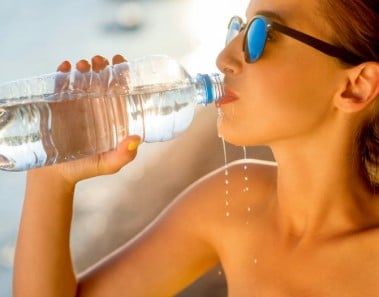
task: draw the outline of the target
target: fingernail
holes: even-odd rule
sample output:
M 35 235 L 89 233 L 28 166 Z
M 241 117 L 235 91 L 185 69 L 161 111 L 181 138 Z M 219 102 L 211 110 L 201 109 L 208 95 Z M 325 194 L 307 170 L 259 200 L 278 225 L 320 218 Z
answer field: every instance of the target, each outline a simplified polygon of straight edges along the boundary
M 128 147 L 128 151 L 133 151 L 137 149 L 140 143 L 140 140 L 134 140 L 129 143 L 127 149 Z
M 69 72 L 71 68 L 71 65 L 69 61 L 64 61 L 58 66 L 57 71 L 64 72 Z
M 91 61 L 92 63 L 92 69 L 96 72 L 98 72 L 103 69 L 107 66 L 107 62 L 109 65 L 109 63 L 106 58 L 100 55 L 97 55 L 93 57 Z
M 112 60 L 112 64 L 119 64 L 127 61 L 126 60 L 122 55 L 116 54 L 118 55 L 113 56 Z
M 82 73 L 89 72 L 91 67 L 91 66 L 87 60 L 81 59 L 83 60 L 81 60 L 76 63 L 76 67 L 78 71 Z

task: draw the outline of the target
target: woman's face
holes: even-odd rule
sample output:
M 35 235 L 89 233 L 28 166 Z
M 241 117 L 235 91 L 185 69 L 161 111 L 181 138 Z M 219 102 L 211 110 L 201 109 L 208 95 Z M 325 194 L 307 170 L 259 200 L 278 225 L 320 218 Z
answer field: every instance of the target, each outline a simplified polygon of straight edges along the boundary
M 242 49 L 245 30 L 242 31 L 220 54 L 217 60 L 218 67 L 225 75 L 225 86 L 228 96 L 238 100 L 220 105 L 222 113 L 219 118 L 218 127 L 220 136 L 224 137 L 227 141 L 237 145 L 271 145 L 279 141 L 294 139 L 300 139 L 317 134 L 322 129 L 328 128 L 328 121 L 335 111 L 332 98 L 341 83 L 340 66 L 339 61 L 320 52 L 296 40 L 277 32 L 273 31 L 272 40 L 267 41 L 262 57 L 254 63 L 250 64 L 246 63 Z M 331 31 L 320 14 L 320 9 L 317 5 L 318 0 L 252 0 L 247 8 L 246 17 L 247 21 L 257 14 L 263 15 L 267 14 L 275 21 L 271 14 L 279 15 L 284 24 L 298 30 L 330 43 Z

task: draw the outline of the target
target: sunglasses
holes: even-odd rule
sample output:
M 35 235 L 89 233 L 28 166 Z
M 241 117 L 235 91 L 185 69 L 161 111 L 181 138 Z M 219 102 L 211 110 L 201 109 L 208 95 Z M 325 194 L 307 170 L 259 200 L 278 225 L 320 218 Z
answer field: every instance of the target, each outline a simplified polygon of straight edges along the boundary
M 306 34 L 273 21 L 269 17 L 258 15 L 253 17 L 248 24 L 244 23 L 242 19 L 237 16 L 233 16 L 229 22 L 226 43 L 229 44 L 240 32 L 246 28 L 243 45 L 243 49 L 245 56 L 246 63 L 254 63 L 262 56 L 266 42 L 269 38 L 269 34 L 271 30 L 277 31 L 310 46 L 327 55 L 337 58 L 350 65 L 356 65 L 364 61 L 361 58 L 345 49 L 340 47 L 335 46 Z

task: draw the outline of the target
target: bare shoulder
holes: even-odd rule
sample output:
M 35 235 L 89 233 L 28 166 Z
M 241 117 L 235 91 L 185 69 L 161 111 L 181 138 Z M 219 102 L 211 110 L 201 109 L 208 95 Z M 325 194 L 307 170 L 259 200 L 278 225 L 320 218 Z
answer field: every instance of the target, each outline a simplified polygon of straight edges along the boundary
M 252 195 L 258 198 L 259 194 L 265 194 L 272 189 L 276 182 L 276 177 L 277 167 L 275 162 L 253 159 L 235 161 L 225 166 L 220 167 L 197 181 L 184 191 L 179 199 L 189 200 L 185 203 L 194 203 L 199 206 L 202 205 L 213 204 L 221 198 L 225 198 L 225 196 L 238 196 L 242 194 L 246 196 Z
M 199 191 L 205 191 L 210 195 L 210 199 L 217 197 L 227 198 L 227 196 L 237 198 L 238 196 L 240 201 L 244 199 L 241 197 L 248 197 L 254 199 L 259 199 L 262 195 L 265 196 L 272 188 L 276 183 L 276 176 L 277 168 L 276 163 L 263 160 L 250 159 L 235 161 L 224 167 L 218 169 L 206 176 L 194 185 Z
M 262 160 L 249 159 L 232 162 L 226 167 L 221 167 L 212 172 L 200 179 L 185 190 L 174 202 L 168 210 L 170 212 L 176 213 L 175 217 L 187 220 L 191 224 L 192 228 L 206 237 L 213 233 L 217 233 L 225 218 L 229 216 L 239 220 L 244 218 L 244 214 L 249 210 L 253 210 L 264 209 L 267 204 L 276 184 L 276 163 Z

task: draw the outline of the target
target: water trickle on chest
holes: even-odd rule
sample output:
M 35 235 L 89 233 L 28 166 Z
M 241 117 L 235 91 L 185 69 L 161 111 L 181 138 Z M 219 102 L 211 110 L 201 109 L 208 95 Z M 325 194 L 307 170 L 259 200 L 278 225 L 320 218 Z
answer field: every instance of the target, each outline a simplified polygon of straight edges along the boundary
M 247 175 L 247 168 L 248 170 L 247 163 L 247 151 L 245 146 L 243 147 L 244 163 L 244 185 L 243 192 L 248 192 L 249 190 L 249 184 L 248 186 L 249 179 Z
M 228 217 L 232 214 L 229 208 L 231 206 L 232 200 L 231 202 L 230 184 L 231 182 L 229 177 L 228 162 L 227 154 L 226 145 L 224 138 L 221 137 L 223 147 L 224 159 L 224 192 L 225 202 L 224 200 L 225 206 L 225 216 Z M 243 185 L 242 190 L 241 188 L 242 193 L 246 193 L 250 191 L 249 184 L 248 170 L 247 159 L 247 152 L 246 147 L 243 147 L 243 158 L 244 162 L 243 169 L 244 170 L 243 177 Z M 247 212 L 251 212 L 252 210 L 250 206 L 247 207 Z
M 229 186 L 228 188 L 229 182 L 228 161 L 227 158 L 226 146 L 224 138 L 221 138 L 222 140 L 224 156 L 224 173 L 225 181 L 224 179 L 225 193 L 225 208 L 226 208 L 225 212 L 225 216 L 228 217 L 230 216 L 230 213 L 228 208 L 230 204 L 229 195 Z

